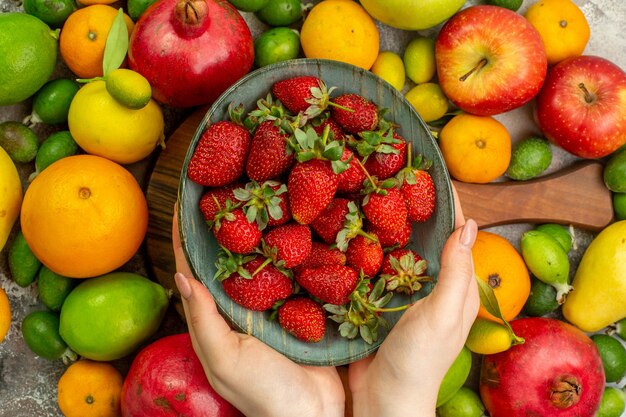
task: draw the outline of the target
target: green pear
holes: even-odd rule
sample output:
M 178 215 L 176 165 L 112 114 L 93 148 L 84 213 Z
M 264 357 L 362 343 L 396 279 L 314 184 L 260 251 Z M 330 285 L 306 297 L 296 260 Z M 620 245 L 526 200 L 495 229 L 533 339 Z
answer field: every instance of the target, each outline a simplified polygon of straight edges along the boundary
M 591 243 L 585 252 L 577 270 L 572 284 L 574 289 L 568 296 L 563 308 L 563 314 L 568 321 L 587 332 L 595 332 L 626 317 L 626 220 L 614 223 L 602 230 Z
M 466 0 L 361 0 L 360 3 L 372 17 L 390 26 L 405 30 L 423 30 L 436 26 L 449 18 L 457 12 L 464 4 Z

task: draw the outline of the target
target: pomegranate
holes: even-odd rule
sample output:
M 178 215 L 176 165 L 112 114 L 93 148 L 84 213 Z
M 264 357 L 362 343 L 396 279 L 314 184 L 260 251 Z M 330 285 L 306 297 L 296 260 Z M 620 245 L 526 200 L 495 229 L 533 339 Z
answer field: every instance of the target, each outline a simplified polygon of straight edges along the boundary
M 504 352 L 484 356 L 480 376 L 480 394 L 491 417 L 593 417 L 599 407 L 605 383 L 604 372 L 600 356 L 593 342 L 586 334 L 569 324 L 559 320 L 546 318 L 524 318 L 510 322 L 515 334 L 525 339 L 525 343 L 514 346 Z
M 121 398 L 122 417 L 162 417 L 169 416 L 226 417 L 244 417 L 239 411 L 216 393 L 209 384 L 201 364 L 195 353 L 188 332 L 162 338 L 144 348 L 136 356 L 124 381 Z
M 130 40 L 128 55 L 130 68 L 142 74 L 151 84 L 154 98 L 160 102 L 175 107 L 189 107 L 212 102 L 233 83 L 250 71 L 254 60 L 254 48 L 251 33 L 245 21 L 235 8 L 227 0 L 160 0 L 146 10 L 136 24 Z

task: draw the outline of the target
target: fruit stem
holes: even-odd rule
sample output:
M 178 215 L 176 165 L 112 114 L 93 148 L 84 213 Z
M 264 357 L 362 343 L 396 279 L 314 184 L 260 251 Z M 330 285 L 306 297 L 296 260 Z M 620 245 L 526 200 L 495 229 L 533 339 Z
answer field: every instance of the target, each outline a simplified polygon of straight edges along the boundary
M 175 7 L 174 15 L 176 24 L 175 26 L 177 30 L 182 36 L 191 37 L 195 37 L 204 32 L 209 22 L 208 15 L 208 6 L 205 0 L 178 0 L 178 1 Z
M 593 102 L 595 100 L 595 96 L 590 92 L 589 91 L 584 84 L 582 82 L 578 84 L 578 87 L 584 92 L 585 102 L 589 104 Z
M 68 347 L 63 353 L 61 356 L 61 359 L 64 365 L 68 365 L 73 362 L 77 360 L 78 357 L 76 353 Z
M 573 290 L 572 286 L 566 283 L 555 283 L 553 284 L 552 284 L 557 291 L 556 298 L 557 301 L 559 305 L 561 305 L 565 303 L 566 297 L 569 292 Z
M 378 238 L 374 235 L 370 234 L 366 232 L 361 229 L 360 228 L 357 232 L 357 235 L 360 235 L 374 242 L 378 242 Z
M 459 78 L 459 81 L 463 82 L 464 81 L 475 72 L 476 72 L 483 68 L 488 62 L 489 61 L 485 58 L 484 58 L 479 61 L 477 65 L 464 75 Z
M 331 101 L 329 101 L 328 104 L 342 110 L 353 113 L 355 110 L 335 103 Z
M 571 375 L 560 375 L 553 380 L 550 389 L 550 400 L 554 406 L 560 409 L 565 409 L 575 405 L 580 401 L 581 388 L 582 388 L 576 377 Z
M 259 272 L 266 266 L 273 261 L 272 260 L 272 259 L 268 257 L 252 274 L 253 277 Z

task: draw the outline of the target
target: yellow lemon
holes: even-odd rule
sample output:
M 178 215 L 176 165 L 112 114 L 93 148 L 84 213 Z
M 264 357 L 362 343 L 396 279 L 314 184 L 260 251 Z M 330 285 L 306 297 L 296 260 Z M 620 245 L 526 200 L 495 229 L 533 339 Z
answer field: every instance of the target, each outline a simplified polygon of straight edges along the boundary
M 391 84 L 395 88 L 400 91 L 403 89 L 405 82 L 405 70 L 403 62 L 400 56 L 391 51 L 383 51 L 379 54 L 370 71 Z
M 447 98 L 438 84 L 434 83 L 424 83 L 416 86 L 407 92 L 405 97 L 425 122 L 430 122 L 438 119 L 444 116 L 448 110 L 449 104 Z
M 107 91 L 104 81 L 93 81 L 80 89 L 73 99 L 69 109 L 68 122 L 70 133 L 78 145 L 88 153 L 100 156 L 121 164 L 128 164 L 136 162 L 148 156 L 164 139 L 163 133 L 164 125 L 163 115 L 159 106 L 154 100 L 150 100 L 146 106 L 137 110 L 130 109 L 117 102 Z
M 403 60 L 407 77 L 417 84 L 428 82 L 434 77 L 436 72 L 435 53 L 435 45 L 434 40 L 424 37 L 418 37 L 409 42 L 403 54 Z
M 511 335 L 504 325 L 487 319 L 477 318 L 471 328 L 466 343 L 466 347 L 471 351 L 478 354 L 492 354 L 502 352 L 507 350 L 511 347 L 512 343 Z

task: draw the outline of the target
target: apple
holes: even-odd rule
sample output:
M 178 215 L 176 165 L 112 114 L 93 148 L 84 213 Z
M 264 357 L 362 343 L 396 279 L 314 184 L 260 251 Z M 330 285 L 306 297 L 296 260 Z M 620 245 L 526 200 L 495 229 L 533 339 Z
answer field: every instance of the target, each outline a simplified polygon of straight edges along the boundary
M 405 30 L 424 30 L 435 26 L 441 23 L 453 15 L 462 7 L 466 0 L 360 0 L 361 4 L 371 16 L 383 23 L 393 27 Z
M 539 91 L 547 74 L 547 59 L 543 42 L 539 34 L 529 22 L 520 15 L 506 8 L 487 5 L 480 5 L 467 8 L 456 14 L 442 27 L 435 44 L 435 56 L 439 82 L 446 96 L 459 108 L 469 113 L 482 116 L 489 116 L 505 112 L 527 104 Z
M 626 73 L 616 65 L 606 59 L 594 56 L 579 56 L 562 61 L 552 68 L 546 78 L 544 85 L 536 98 L 535 119 L 540 129 L 549 140 L 567 151 L 581 158 L 601 158 L 613 152 L 626 143 Z

